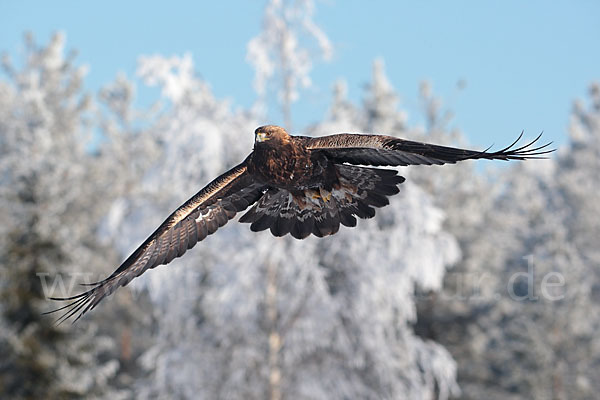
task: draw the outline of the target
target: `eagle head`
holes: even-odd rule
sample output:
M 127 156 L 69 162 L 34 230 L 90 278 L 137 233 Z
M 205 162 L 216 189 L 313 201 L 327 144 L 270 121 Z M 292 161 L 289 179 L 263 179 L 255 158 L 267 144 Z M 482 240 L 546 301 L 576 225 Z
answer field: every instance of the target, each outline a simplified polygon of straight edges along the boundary
M 289 142 L 290 136 L 284 128 L 278 126 L 272 125 L 268 125 L 259 127 L 255 131 L 255 144 L 264 143 L 270 141 L 270 144 L 279 144 Z

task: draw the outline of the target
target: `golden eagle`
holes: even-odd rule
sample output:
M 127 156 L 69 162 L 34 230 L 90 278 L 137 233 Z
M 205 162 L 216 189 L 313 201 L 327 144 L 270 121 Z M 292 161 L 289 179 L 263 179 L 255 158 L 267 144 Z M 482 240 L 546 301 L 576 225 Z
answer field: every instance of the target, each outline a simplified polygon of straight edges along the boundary
M 338 134 L 322 137 L 291 136 L 281 127 L 269 125 L 256 128 L 254 149 L 244 161 L 215 179 L 171 214 L 108 278 L 90 285 L 91 289 L 75 296 L 51 299 L 72 302 L 52 312 L 67 309 L 57 322 L 61 322 L 79 313 L 74 322 L 121 286 L 125 285 L 148 269 L 167 264 L 224 225 L 238 213 L 253 205 L 239 220 L 249 224 L 252 231 L 270 230 L 274 236 L 290 235 L 301 240 L 312 234 L 319 237 L 335 234 L 341 224 L 348 227 L 356 226 L 356 218 L 372 218 L 375 214 L 375 208 L 389 204 L 388 197 L 399 192 L 398 185 L 406 180 L 395 170 L 365 167 L 364 165 L 377 166 L 438 165 L 472 159 L 522 160 L 540 158 L 554 150 L 546 150 L 550 144 L 534 147 L 541 136 L 521 147 L 515 147 L 522 135 L 508 147 L 496 152 L 476 151 L 416 142 L 388 136 L 365 134 Z

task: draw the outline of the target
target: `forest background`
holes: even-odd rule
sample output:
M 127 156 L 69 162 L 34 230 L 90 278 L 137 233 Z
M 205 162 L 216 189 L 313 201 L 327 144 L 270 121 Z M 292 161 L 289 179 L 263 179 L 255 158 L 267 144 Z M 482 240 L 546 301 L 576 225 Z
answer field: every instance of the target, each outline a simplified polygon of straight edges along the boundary
M 560 24 L 538 36 L 530 27 L 513 44 L 532 58 L 513 60 L 515 70 L 487 70 L 486 48 L 478 56 L 461 57 L 461 44 L 427 58 L 393 42 L 411 43 L 429 55 L 432 39 L 400 36 L 400 28 L 365 46 L 385 50 L 375 60 L 357 57 L 360 40 L 351 36 L 378 25 L 366 8 L 364 18 L 350 18 L 347 38 L 332 37 L 316 8 L 332 15 L 344 7 L 305 0 L 272 0 L 218 20 L 229 28 L 243 16 L 246 22 L 231 35 L 246 36 L 234 62 L 222 53 L 227 41 L 215 34 L 211 47 L 165 54 L 138 52 L 135 71 L 112 72 L 114 79 L 87 84 L 95 64 L 76 54 L 78 39 L 68 32 L 39 37 L 28 32 L 17 42 L 5 45 L 0 87 L 0 396 L 14 398 L 406 398 L 592 398 L 600 389 L 596 372 L 600 357 L 599 325 L 600 205 L 600 86 L 594 81 L 599 67 L 592 45 L 599 29 L 587 26 L 582 4 L 569 9 L 580 21 L 575 34 Z M 232 222 L 172 264 L 151 271 L 117 293 L 76 324 L 55 326 L 53 318 L 40 314 L 56 306 L 46 297 L 78 291 L 78 283 L 98 280 L 111 272 L 174 208 L 250 151 L 256 126 L 275 122 L 299 134 L 320 135 L 338 132 L 373 132 L 438 143 L 482 148 L 510 143 L 523 128 L 528 139 L 543 129 L 559 150 L 548 160 L 506 164 L 461 163 L 455 166 L 399 168 L 407 180 L 398 196 L 372 220 L 327 238 L 300 241 L 250 232 L 247 226 Z M 432 62 L 447 66 L 454 79 L 443 83 L 448 98 L 436 94 L 427 76 Z M 424 26 L 444 43 L 444 26 L 436 24 L 440 11 Z M 104 43 L 117 56 L 130 42 L 125 38 Z M 561 93 L 584 92 L 581 79 L 590 80 L 583 99 L 560 98 Z M 236 93 L 231 85 L 239 79 L 246 81 L 239 100 L 220 93 Z M 489 25 L 491 36 L 500 36 L 518 28 Z M 204 66 L 223 69 L 215 80 L 204 78 Z M 403 59 L 390 70 L 387 52 L 402 53 Z M 485 80 L 496 81 L 497 92 L 481 92 Z M 132 33 L 147 25 L 130 15 Z M 549 62 L 544 49 L 554 49 L 560 62 Z M 483 45 L 477 34 L 462 38 L 475 46 Z M 354 75 L 357 67 L 372 74 L 362 81 Z M 471 66 L 457 73 L 456 58 Z M 504 48 L 495 51 L 510 60 L 512 52 Z M 413 87 L 414 97 L 394 88 Z M 526 99 L 539 88 L 538 102 Z M 92 45 L 81 53 L 96 54 Z

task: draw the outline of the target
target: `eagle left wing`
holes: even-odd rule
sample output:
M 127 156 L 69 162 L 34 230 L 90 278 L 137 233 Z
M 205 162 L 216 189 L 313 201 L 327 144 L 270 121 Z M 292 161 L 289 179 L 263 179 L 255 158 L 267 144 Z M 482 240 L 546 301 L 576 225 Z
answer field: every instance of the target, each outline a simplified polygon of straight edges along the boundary
M 79 312 L 74 322 L 121 286 L 125 286 L 133 279 L 151 268 L 171 262 L 175 258 L 183 255 L 189 249 L 232 219 L 238 211 L 242 211 L 255 202 L 262 196 L 264 188 L 251 177 L 244 162 L 215 179 L 171 214 L 150 237 L 145 240 L 108 278 L 93 284 L 90 290 L 75 296 L 60 298 L 50 298 L 54 300 L 65 301 L 73 300 L 69 304 L 45 314 L 67 309 L 57 322 L 62 322 Z
M 521 147 L 515 147 L 523 133 L 509 146 L 496 152 L 478 151 L 437 145 L 407 140 L 389 136 L 364 134 L 349 134 L 345 133 L 313 138 L 304 138 L 307 148 L 314 151 L 321 151 L 328 155 L 334 162 L 361 165 L 388 166 L 425 165 L 452 163 L 469 159 L 480 159 L 521 160 L 539 158 L 545 158 L 542 156 L 555 150 L 546 149 L 552 142 L 534 148 L 534 144 L 541 138 L 541 134 L 531 142 Z

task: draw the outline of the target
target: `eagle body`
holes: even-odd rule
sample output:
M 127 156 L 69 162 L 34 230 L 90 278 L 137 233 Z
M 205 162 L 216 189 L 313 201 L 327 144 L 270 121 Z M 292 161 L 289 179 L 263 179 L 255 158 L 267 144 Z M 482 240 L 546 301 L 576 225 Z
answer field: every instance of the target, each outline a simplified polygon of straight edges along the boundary
M 389 204 L 389 197 L 399 192 L 399 186 L 405 179 L 394 169 L 379 168 L 383 166 L 438 165 L 472 159 L 523 160 L 541 158 L 554 150 L 546 150 L 550 143 L 534 148 L 541 135 L 525 146 L 515 147 L 521 136 L 509 146 L 496 152 L 470 150 L 411 141 L 384 135 L 343 133 L 320 137 L 291 136 L 282 127 L 268 125 L 256 128 L 254 149 L 244 161 L 216 178 L 176 210 L 106 279 L 92 284 L 90 289 L 75 296 L 52 299 L 72 302 L 52 312 L 66 310 L 57 323 L 76 315 L 75 321 L 116 290 L 147 270 L 170 262 L 219 229 L 240 212 L 247 211 L 238 221 L 250 224 L 251 231 L 269 230 L 275 237 L 289 234 L 296 239 L 303 239 L 311 235 L 322 237 L 335 234 L 341 226 L 356 227 L 357 218 L 366 219 L 375 216 L 375 209 Z
M 311 234 L 321 237 L 337 233 L 341 224 L 352 227 L 356 225 L 356 217 L 369 218 L 375 215 L 374 207 L 381 207 L 388 204 L 387 196 L 395 194 L 399 191 L 396 185 L 404 181 L 394 170 L 375 169 L 338 164 L 324 152 L 311 150 L 311 138 L 300 136 L 290 136 L 282 128 L 274 126 L 259 127 L 253 152 L 247 163 L 248 173 L 256 180 L 264 184 L 266 189 L 265 194 L 239 221 L 250 223 L 251 230 L 258 231 L 269 229 L 274 236 L 283 236 L 289 234 L 298 239 L 303 239 Z
M 256 180 L 261 182 L 268 186 L 292 190 L 300 190 L 318 186 L 326 182 L 333 170 L 325 156 L 317 154 L 312 154 L 299 144 L 300 140 L 292 138 L 290 142 L 278 147 L 264 145 L 256 146 L 248 162 L 248 173 L 254 176 Z

